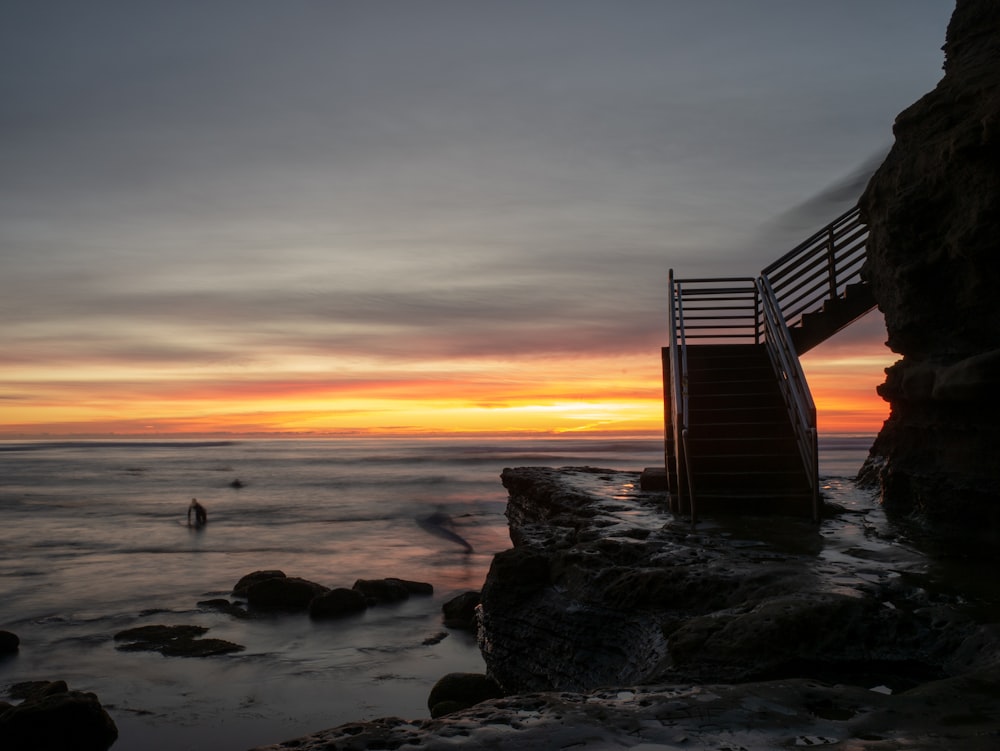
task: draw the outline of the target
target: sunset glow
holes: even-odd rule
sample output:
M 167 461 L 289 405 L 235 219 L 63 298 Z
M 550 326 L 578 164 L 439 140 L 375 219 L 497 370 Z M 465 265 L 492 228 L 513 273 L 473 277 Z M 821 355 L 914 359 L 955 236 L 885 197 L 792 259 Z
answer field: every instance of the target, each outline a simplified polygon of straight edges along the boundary
M 430 363 L 393 378 L 371 379 L 369 366 L 353 374 L 331 360 L 329 377 L 313 372 L 288 373 L 282 378 L 236 373 L 155 372 L 94 366 L 61 372 L 20 369 L 6 377 L 8 389 L 23 396 L 4 401 L 4 435 L 279 433 L 326 434 L 396 434 L 623 431 L 639 433 L 663 431 L 661 376 L 656 352 L 646 357 L 632 356 L 606 360 L 570 358 L 564 361 L 479 362 L 477 371 L 469 362 L 456 362 L 449 373 L 445 362 Z M 822 431 L 876 432 L 886 415 L 886 405 L 873 391 L 893 357 L 883 346 L 875 344 L 850 355 L 807 356 L 804 363 L 817 406 Z

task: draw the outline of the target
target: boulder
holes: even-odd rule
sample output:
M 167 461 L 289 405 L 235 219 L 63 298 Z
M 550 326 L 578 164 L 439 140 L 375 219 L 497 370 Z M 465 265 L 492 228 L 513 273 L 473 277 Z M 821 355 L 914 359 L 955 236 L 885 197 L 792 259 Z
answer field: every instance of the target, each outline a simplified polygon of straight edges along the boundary
M 453 598 L 443 604 L 442 609 L 445 627 L 454 629 L 472 631 L 476 631 L 476 609 L 480 602 L 481 596 L 479 591 L 468 591 Z
M 433 588 L 431 584 L 394 578 L 387 578 L 383 579 L 359 579 L 354 583 L 353 588 L 375 603 L 388 603 L 401 601 L 409 598 L 410 594 L 429 595 L 433 594 Z
M 264 611 L 305 611 L 314 597 L 329 591 L 327 587 L 301 578 L 281 576 L 261 579 L 249 585 L 245 590 L 249 606 L 254 609 Z
M 341 588 L 332 589 L 316 596 L 309 602 L 309 616 L 314 619 L 335 618 L 363 611 L 368 607 L 368 598 L 361 592 L 355 589 Z
M 10 631 L 0 630 L 0 655 L 11 654 L 18 652 L 20 642 L 19 637 Z
M 496 681 L 486 675 L 474 673 L 450 673 L 439 679 L 430 692 L 427 704 L 433 718 L 471 707 L 481 702 L 504 697 L 503 693 Z
M 233 589 L 233 595 L 239 597 L 246 597 L 249 587 L 259 582 L 275 578 L 286 578 L 286 574 L 282 571 L 278 570 L 258 570 L 244 576 L 237 582 Z
M 12 687 L 11 693 L 24 699 L 20 704 L 8 707 L 0 713 L 0 737 L 4 751 L 65 751 L 70 748 L 76 751 L 105 751 L 114 744 L 118 736 L 117 726 L 101 705 L 96 694 L 69 690 L 64 681 L 23 683 Z
M 228 641 L 217 639 L 204 639 L 198 638 L 208 631 L 206 627 L 190 625 L 146 625 L 125 630 L 116 634 L 114 638 L 119 644 L 115 647 L 122 651 L 156 651 L 166 656 L 201 657 L 225 654 L 241 651 L 246 647 Z

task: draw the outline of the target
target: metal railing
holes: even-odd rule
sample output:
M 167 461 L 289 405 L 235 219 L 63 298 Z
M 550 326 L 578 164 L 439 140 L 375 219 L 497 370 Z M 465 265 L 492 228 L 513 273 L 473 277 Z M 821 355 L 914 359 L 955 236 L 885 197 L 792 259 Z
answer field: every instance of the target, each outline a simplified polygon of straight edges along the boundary
M 688 409 L 689 389 L 687 346 L 689 340 L 701 343 L 728 344 L 760 343 L 763 331 L 759 295 L 755 279 L 750 277 L 675 279 L 672 268 L 669 275 L 671 295 L 670 310 L 671 429 L 673 433 L 675 472 L 679 501 L 686 495 L 692 523 L 697 520 L 696 497 L 690 465 Z
M 671 406 L 670 415 L 674 444 L 674 457 L 679 499 L 686 495 L 692 523 L 696 521 L 696 497 L 689 459 L 688 386 L 687 345 L 691 342 L 702 344 L 764 344 L 779 384 L 807 476 L 813 490 L 813 516 L 818 519 L 818 470 L 816 410 L 789 331 L 770 283 L 765 277 L 749 277 L 676 279 L 671 268 L 669 278 L 671 300 L 669 305 L 670 325 L 669 337 Z
M 671 423 L 679 495 L 687 494 L 692 521 L 696 520 L 696 500 L 689 466 L 688 437 L 688 389 L 687 346 L 690 340 L 703 343 L 765 344 L 783 396 L 805 470 L 813 491 L 813 517 L 818 520 L 819 506 L 818 481 L 818 442 L 816 409 L 789 328 L 801 324 L 803 315 L 820 310 L 828 300 L 846 297 L 848 286 L 860 282 L 868 230 L 860 220 L 860 210 L 856 206 L 765 268 L 757 279 L 744 277 L 676 279 L 670 269 L 670 303 Z
M 694 514 L 694 497 L 691 489 L 687 448 L 688 426 L 688 384 L 686 338 L 683 304 L 683 293 L 679 283 L 675 282 L 673 268 L 669 273 L 670 296 L 669 315 L 670 319 L 669 334 L 671 409 L 671 428 L 673 435 L 675 474 L 677 481 L 677 491 L 679 502 L 687 492 L 692 518 Z
M 814 522 L 819 520 L 818 461 L 818 438 L 816 409 L 789 330 L 785 323 L 779 304 L 768 279 L 762 275 L 757 281 L 768 354 L 779 384 L 812 494 L 812 514 Z
M 855 206 L 763 270 L 760 275 L 770 282 L 786 325 L 790 327 L 800 324 L 803 315 L 820 309 L 827 300 L 844 297 L 848 286 L 861 281 L 860 273 L 866 257 L 865 251 L 868 229 L 861 221 L 859 208 Z

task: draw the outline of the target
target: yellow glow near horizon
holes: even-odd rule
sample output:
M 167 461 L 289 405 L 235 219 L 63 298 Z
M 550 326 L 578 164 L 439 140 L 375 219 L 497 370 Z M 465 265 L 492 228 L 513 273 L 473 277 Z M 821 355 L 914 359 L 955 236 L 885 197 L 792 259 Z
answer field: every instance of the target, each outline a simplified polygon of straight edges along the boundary
M 825 353 L 821 347 L 814 353 L 807 353 L 802 359 L 802 365 L 816 405 L 819 432 L 854 432 L 877 433 L 889 414 L 889 405 L 877 394 L 875 388 L 886 380 L 884 370 L 899 358 L 878 341 L 854 347 L 847 353 L 834 350 Z
M 238 367 L 130 368 L 81 363 L 80 368 L 34 372 L 25 367 L 6 370 L 5 390 L 16 397 L 4 400 L 2 435 L 238 433 L 382 434 L 485 433 L 580 433 L 610 431 L 663 433 L 662 377 L 658 357 L 632 356 L 613 358 L 528 358 L 512 362 L 466 360 L 417 362 L 395 368 L 384 362 L 311 361 L 280 372 L 251 374 Z M 878 342 L 844 351 L 819 349 L 802 360 L 817 405 L 820 432 L 878 432 L 889 408 L 874 392 L 895 356 Z
M 526 359 L 515 364 L 490 362 L 423 362 L 400 367 L 327 361 L 324 373 L 317 366 L 255 378 L 238 370 L 210 373 L 166 371 L 153 378 L 150 373 L 83 367 L 71 373 L 46 372 L 42 378 L 7 380 L 7 390 L 26 395 L 6 403 L 4 434 L 54 434 L 107 433 L 130 434 L 213 432 L 403 433 L 512 432 L 566 432 L 596 429 L 662 431 L 662 396 L 657 362 L 631 356 L 610 361 L 598 358 Z

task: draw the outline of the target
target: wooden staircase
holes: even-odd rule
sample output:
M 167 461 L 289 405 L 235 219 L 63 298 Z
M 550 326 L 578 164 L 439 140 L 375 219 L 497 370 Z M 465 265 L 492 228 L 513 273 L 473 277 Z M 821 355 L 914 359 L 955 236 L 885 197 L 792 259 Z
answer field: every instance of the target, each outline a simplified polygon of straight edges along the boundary
M 665 470 L 646 470 L 650 478 L 665 478 L 672 510 L 697 520 L 698 513 L 775 513 L 819 517 L 816 410 L 797 356 L 828 338 L 874 307 L 874 299 L 860 277 L 867 232 L 855 207 L 764 270 L 758 278 L 676 279 L 670 270 L 670 346 L 663 349 L 665 435 Z

